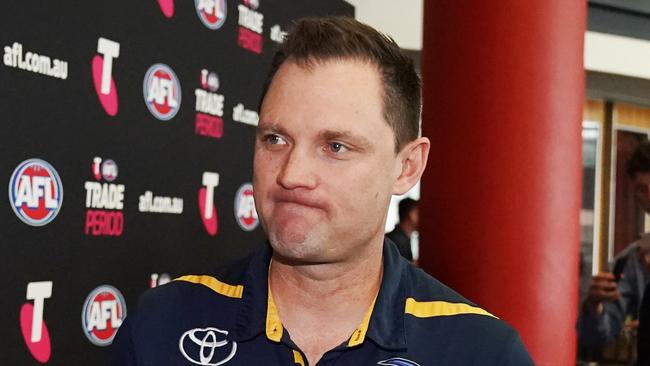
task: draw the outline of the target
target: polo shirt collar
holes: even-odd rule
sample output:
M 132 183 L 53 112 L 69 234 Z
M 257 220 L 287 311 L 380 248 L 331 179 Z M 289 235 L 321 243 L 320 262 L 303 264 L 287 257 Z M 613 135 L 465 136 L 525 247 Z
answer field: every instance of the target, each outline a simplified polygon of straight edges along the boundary
M 268 300 L 269 296 L 268 287 L 268 269 L 272 253 L 270 246 L 267 242 L 263 249 L 253 254 L 248 264 L 244 277 L 244 289 L 242 299 L 242 303 L 237 314 L 235 329 L 232 333 L 233 340 L 241 342 L 253 339 L 266 330 Z M 275 313 L 277 316 L 277 309 Z
M 405 313 L 406 289 L 409 263 L 402 259 L 395 245 L 389 239 L 385 239 L 383 251 L 383 274 L 382 281 L 379 292 L 377 296 L 366 336 L 380 347 L 389 350 L 403 350 L 407 348 L 404 323 L 405 317 Z
M 383 260 L 384 266 L 381 286 L 377 295 L 360 324 L 346 343 L 348 347 L 354 347 L 362 344 L 368 338 L 379 347 L 389 350 L 401 350 L 406 349 L 405 331 L 404 327 L 405 281 L 407 263 L 400 260 L 400 256 L 395 246 L 388 241 L 384 241 Z M 272 253 L 271 247 L 267 244 L 263 250 L 254 254 L 249 263 L 244 280 L 244 289 L 241 307 L 238 312 L 235 328 L 232 334 L 233 340 L 241 342 L 250 340 L 263 333 L 271 341 L 280 342 L 283 337 L 284 330 L 268 285 L 268 271 Z

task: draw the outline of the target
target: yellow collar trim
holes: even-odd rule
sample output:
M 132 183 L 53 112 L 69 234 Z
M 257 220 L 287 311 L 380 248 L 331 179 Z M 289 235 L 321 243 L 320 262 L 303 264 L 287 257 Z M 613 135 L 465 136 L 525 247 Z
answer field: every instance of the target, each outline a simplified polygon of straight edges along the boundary
M 201 275 L 187 275 L 189 276 L 184 276 L 174 279 L 174 281 L 183 281 L 203 285 L 211 289 L 217 293 L 224 296 L 228 297 L 241 299 L 243 295 L 244 286 L 240 285 L 235 286 L 224 283 L 215 278 L 211 276 Z
M 266 334 L 267 338 L 271 340 L 276 342 L 280 342 L 283 332 L 283 327 L 278 313 L 277 308 L 274 302 L 271 289 L 270 283 L 269 281 L 268 288 L 268 303 L 267 307 L 266 328 Z
M 294 362 L 294 364 L 302 366 L 305 366 L 305 364 L 302 356 L 301 353 L 295 350 L 293 350 Z
M 483 309 L 462 303 L 453 303 L 442 301 L 437 301 L 419 302 L 412 298 L 407 298 L 405 306 L 405 313 L 420 318 L 424 318 L 442 316 L 450 316 L 471 314 L 488 316 L 496 318 L 496 317 Z
M 372 303 L 366 313 L 361 323 L 353 333 L 348 342 L 348 347 L 351 347 L 359 345 L 363 343 L 365 339 L 366 333 L 367 333 L 370 321 L 377 297 L 376 295 Z
M 270 282 L 270 269 L 272 265 L 272 259 L 269 265 L 268 294 L 268 299 L 266 323 L 266 335 L 268 339 L 276 342 L 280 342 L 283 332 L 283 328 L 275 302 L 274 303 Z M 359 345 L 363 343 L 367 332 L 378 294 L 376 294 L 361 323 L 353 333 L 348 342 L 348 347 L 351 347 Z

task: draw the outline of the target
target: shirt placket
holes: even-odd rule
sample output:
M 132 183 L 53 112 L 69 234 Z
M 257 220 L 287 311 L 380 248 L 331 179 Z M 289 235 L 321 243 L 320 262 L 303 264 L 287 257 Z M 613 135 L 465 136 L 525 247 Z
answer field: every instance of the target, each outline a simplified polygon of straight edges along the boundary
M 339 346 L 324 353 L 321 359 L 313 366 L 329 366 L 336 365 L 338 360 L 345 351 L 346 353 L 347 345 L 346 347 L 347 342 Z M 307 358 L 303 351 L 292 341 L 288 335 L 284 335 L 283 338 L 283 343 L 288 346 L 292 350 L 294 358 L 294 364 L 302 366 L 311 366 L 308 362 Z

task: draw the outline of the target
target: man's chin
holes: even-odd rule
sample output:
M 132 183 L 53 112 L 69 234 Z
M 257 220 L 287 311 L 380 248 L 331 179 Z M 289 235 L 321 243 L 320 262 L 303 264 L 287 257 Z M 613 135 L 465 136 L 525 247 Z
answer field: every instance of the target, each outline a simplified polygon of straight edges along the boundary
M 284 235 L 270 235 L 269 240 L 273 249 L 275 258 L 283 262 L 294 264 L 303 264 L 312 263 L 315 261 L 319 261 L 319 253 L 324 247 L 312 240 L 308 234 L 291 233 L 291 235 L 286 235 L 287 233 L 283 233 Z
M 305 230 L 295 227 L 292 228 L 284 227 L 271 235 L 271 237 L 274 241 L 283 246 L 290 247 L 298 247 L 304 245 L 308 241 L 309 233 Z

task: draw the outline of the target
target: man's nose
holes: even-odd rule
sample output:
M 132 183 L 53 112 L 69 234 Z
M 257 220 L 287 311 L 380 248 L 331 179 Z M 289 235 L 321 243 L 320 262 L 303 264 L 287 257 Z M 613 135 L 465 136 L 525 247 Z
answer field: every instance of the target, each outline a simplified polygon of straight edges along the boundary
M 317 177 L 315 173 L 316 163 L 312 157 L 310 157 L 308 152 L 295 145 L 287 154 L 283 163 L 277 176 L 277 183 L 285 189 L 289 189 L 304 188 L 311 189 L 315 188 L 317 181 Z

